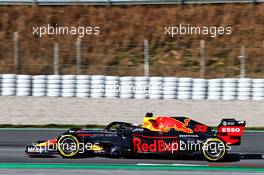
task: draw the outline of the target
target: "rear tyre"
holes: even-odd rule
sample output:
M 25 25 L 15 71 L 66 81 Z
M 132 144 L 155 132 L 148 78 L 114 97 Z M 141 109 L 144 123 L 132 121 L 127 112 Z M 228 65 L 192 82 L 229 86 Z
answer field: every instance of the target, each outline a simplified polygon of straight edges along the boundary
M 205 158 L 206 160 L 211 162 L 215 162 L 223 160 L 226 156 L 227 155 L 227 151 L 225 143 L 221 140 L 217 138 L 210 138 L 206 140 L 206 141 L 203 145 L 202 150 L 202 154 Z
M 80 146 L 80 144 L 78 138 L 73 135 L 69 134 L 65 135 L 62 135 L 62 136 L 58 138 L 57 147 L 58 145 L 58 151 L 60 155 L 64 158 L 75 158 L 79 156 Z

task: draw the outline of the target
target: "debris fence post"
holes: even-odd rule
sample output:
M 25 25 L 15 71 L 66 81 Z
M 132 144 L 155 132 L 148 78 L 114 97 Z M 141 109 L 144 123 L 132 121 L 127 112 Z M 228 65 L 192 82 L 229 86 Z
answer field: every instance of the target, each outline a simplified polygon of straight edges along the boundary
M 264 71 L 264 41 L 263 39 L 262 48 L 262 71 Z
M 19 70 L 19 46 L 18 44 L 19 34 L 18 32 L 14 32 L 13 45 L 13 57 L 14 61 L 13 59 L 15 72 L 17 74 Z
M 149 75 L 149 43 L 147 39 L 144 39 L 144 76 L 148 77 Z
M 76 74 L 79 75 L 81 74 L 81 39 L 79 36 L 76 41 Z
M 54 43 L 54 75 L 59 75 L 59 44 L 58 43 Z
M 240 52 L 240 57 L 239 55 L 240 61 L 240 78 L 245 78 L 245 73 L 246 75 L 245 68 L 245 61 L 246 57 L 245 52 L 245 46 L 242 46 Z
M 204 78 L 205 76 L 205 42 L 204 40 L 200 40 L 200 78 Z

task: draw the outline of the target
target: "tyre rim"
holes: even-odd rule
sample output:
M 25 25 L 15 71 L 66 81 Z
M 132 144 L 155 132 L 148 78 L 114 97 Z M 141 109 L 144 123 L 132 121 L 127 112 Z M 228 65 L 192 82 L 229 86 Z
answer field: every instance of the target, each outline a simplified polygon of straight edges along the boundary
M 69 155 L 73 155 L 77 152 L 75 151 L 78 151 L 78 145 L 75 140 L 75 139 L 69 137 L 65 137 L 67 138 L 62 139 L 59 146 L 60 146 L 60 147 L 64 154 Z
M 225 146 L 220 142 L 208 142 L 207 145 L 208 143 L 208 148 L 209 149 L 205 150 L 206 155 L 208 155 L 210 157 L 215 159 L 218 158 L 222 157 L 223 153 L 224 153 L 224 149 L 219 149 L 220 145 L 221 147 Z

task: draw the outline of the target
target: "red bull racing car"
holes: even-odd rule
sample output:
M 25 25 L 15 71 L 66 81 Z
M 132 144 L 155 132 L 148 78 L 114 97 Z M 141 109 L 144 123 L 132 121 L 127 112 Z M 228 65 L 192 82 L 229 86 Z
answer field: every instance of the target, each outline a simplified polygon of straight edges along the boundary
M 144 119 L 144 124 L 141 126 L 123 122 L 112 122 L 103 129 L 97 130 L 75 129 L 70 129 L 66 132 L 61 134 L 57 138 L 45 141 L 38 142 L 26 148 L 26 154 L 31 157 L 41 157 L 59 155 L 65 158 L 91 157 L 95 156 L 116 157 L 132 157 L 146 154 L 161 155 L 159 156 L 167 155 L 174 156 L 191 154 L 201 154 L 207 161 L 218 161 L 224 159 L 224 158 L 233 145 L 239 145 L 241 142 L 241 138 L 246 122 L 233 119 L 222 119 L 217 131 L 214 131 L 212 127 L 208 126 L 186 117 L 174 117 L 160 116 L 154 117 L 152 113 L 147 113 Z

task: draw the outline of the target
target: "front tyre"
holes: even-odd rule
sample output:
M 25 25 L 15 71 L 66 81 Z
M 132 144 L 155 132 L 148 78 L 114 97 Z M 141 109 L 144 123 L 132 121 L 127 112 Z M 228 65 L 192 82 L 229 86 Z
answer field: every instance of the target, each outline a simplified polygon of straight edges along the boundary
M 214 162 L 219 161 L 224 159 L 227 154 L 227 151 L 225 143 L 221 140 L 217 138 L 208 138 L 203 145 L 202 149 L 202 153 L 203 155 L 206 159 L 208 161 Z
M 74 135 L 68 134 L 67 135 L 63 135 L 60 137 L 59 137 L 57 142 L 58 150 L 59 154 L 64 158 L 75 158 L 79 156 L 79 150 L 80 144 L 78 139 Z

